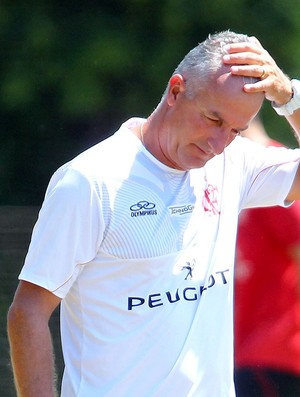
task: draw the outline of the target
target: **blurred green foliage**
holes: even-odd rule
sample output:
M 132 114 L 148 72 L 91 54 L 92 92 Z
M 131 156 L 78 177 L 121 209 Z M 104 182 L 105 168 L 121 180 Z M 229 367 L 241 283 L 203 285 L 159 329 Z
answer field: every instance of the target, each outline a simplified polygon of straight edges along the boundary
M 270 52 L 288 75 L 296 78 L 300 67 L 300 8 L 299 0 L 184 0 L 152 0 L 50 1 L 42 0 L 38 2 L 17 0 L 0 2 L 0 35 L 1 39 L 0 96 L 1 143 L 0 150 L 0 203 L 15 205 L 40 205 L 51 173 L 60 165 L 84 149 L 108 136 L 128 117 L 142 115 L 147 116 L 157 104 L 172 72 L 185 53 L 210 33 L 226 29 L 255 35 Z M 275 116 L 267 102 L 263 109 L 263 117 L 267 128 L 272 136 L 291 146 L 297 145 L 285 121 Z

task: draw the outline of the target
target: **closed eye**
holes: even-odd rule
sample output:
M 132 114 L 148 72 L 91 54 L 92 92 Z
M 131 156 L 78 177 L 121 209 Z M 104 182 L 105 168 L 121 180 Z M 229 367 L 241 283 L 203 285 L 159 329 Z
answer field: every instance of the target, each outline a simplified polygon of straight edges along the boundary
M 208 120 L 211 122 L 216 124 L 220 126 L 222 125 L 222 120 L 208 116 L 205 116 L 207 119 Z

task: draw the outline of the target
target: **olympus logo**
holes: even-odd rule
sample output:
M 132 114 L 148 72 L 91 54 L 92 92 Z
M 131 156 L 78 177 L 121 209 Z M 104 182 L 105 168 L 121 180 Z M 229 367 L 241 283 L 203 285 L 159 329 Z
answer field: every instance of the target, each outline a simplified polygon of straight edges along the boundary
M 155 209 L 156 205 L 153 203 L 143 200 L 144 201 L 139 201 L 138 203 L 131 205 L 130 209 L 131 211 L 131 217 L 136 217 L 148 215 L 157 215 L 157 210 Z

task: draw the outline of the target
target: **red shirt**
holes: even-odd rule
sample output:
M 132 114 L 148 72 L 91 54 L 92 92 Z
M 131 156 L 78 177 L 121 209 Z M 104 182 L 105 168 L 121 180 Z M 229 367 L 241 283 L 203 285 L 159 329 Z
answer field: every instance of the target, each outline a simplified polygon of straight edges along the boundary
M 237 247 L 237 259 L 235 279 L 235 355 L 236 367 L 251 366 L 262 366 L 282 370 L 292 371 L 300 374 L 300 265 L 292 261 L 288 251 L 291 245 L 296 244 L 300 245 L 300 203 L 295 202 L 290 208 L 275 207 L 244 210 L 241 214 L 239 227 Z

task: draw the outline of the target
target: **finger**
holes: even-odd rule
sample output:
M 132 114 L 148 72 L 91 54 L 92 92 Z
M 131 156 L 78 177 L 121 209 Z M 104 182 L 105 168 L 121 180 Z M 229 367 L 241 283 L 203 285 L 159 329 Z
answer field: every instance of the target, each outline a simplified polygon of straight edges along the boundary
M 253 41 L 253 42 L 234 43 L 225 45 L 224 48 L 224 49 L 227 53 L 231 54 L 239 52 L 253 52 L 259 54 L 261 54 L 263 49 L 259 42 L 257 43 Z
M 249 52 L 237 52 L 239 53 L 235 53 L 227 54 L 223 56 L 223 60 L 225 64 L 242 64 L 240 65 L 252 64 L 250 65 L 256 64 L 260 65 L 264 63 L 264 61 L 261 55 L 257 53 Z
M 231 74 L 241 76 L 258 78 L 259 79 L 265 79 L 270 75 L 269 70 L 266 65 L 234 65 L 230 67 Z
M 267 88 L 264 82 L 260 81 L 254 84 L 245 84 L 243 88 L 245 92 L 250 93 L 256 93 L 261 92 L 265 93 L 267 90 Z

